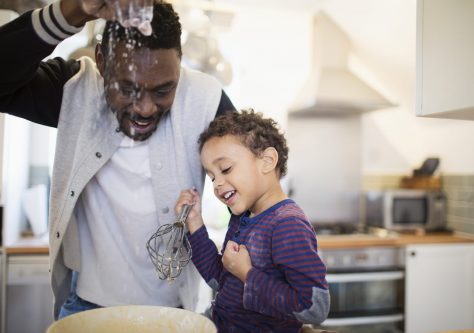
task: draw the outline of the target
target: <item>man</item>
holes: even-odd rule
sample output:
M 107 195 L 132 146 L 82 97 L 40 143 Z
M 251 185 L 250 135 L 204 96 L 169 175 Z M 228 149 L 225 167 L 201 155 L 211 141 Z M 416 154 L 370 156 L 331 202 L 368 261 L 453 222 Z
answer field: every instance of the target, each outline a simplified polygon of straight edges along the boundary
M 145 36 L 133 28 L 125 30 L 118 22 L 108 22 L 104 31 L 103 44 L 96 47 L 96 64 L 88 58 L 67 61 L 57 58 L 41 63 L 61 40 L 79 31 L 82 25 L 96 15 L 111 19 L 108 3 L 97 0 L 61 0 L 41 9 L 26 13 L 14 21 L 0 28 L 0 43 L 4 46 L 0 55 L 0 111 L 58 129 L 50 202 L 50 261 L 52 289 L 55 297 L 54 314 L 56 319 L 80 311 L 102 306 L 129 304 L 150 304 L 195 309 L 199 277 L 194 267 L 190 263 L 172 285 L 157 278 L 145 247 L 147 240 L 159 226 L 174 221 L 173 207 L 182 189 L 194 187 L 202 193 L 204 176 L 200 164 L 196 138 L 215 116 L 234 107 L 216 80 L 204 74 L 181 68 L 181 26 L 177 15 L 169 4 L 158 2 L 154 6 L 151 36 Z

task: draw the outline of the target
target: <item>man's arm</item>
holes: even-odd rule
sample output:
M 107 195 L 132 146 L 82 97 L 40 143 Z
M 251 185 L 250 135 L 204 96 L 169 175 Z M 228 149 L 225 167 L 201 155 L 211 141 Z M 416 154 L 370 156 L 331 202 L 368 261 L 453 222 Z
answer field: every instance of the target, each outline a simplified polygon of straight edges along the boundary
M 113 8 L 117 6 L 126 8 L 131 0 L 113 0 L 105 2 L 104 0 L 61 0 L 39 9 L 24 14 L 17 19 L 5 25 L 0 28 L 0 45 L 4 45 L 0 54 L 0 112 L 7 113 L 44 125 L 56 127 L 58 122 L 64 84 L 80 69 L 80 63 L 74 60 L 66 61 L 60 58 L 51 59 L 46 62 L 41 61 L 53 52 L 54 48 L 63 40 L 80 31 L 85 23 L 97 17 L 108 19 L 115 17 Z M 141 0 L 133 0 L 140 4 Z
M 57 2 L 40 9 L 25 13 L 17 19 L 5 25 L 0 28 L 0 44 L 5 46 L 0 53 L 0 70 L 2 74 L 0 78 L 0 112 L 9 113 L 48 126 L 57 126 L 64 84 L 79 70 L 79 63 L 75 61 L 67 61 L 57 58 L 42 62 L 42 60 L 51 53 L 59 42 L 82 29 L 69 24 L 61 11 L 61 4 Z

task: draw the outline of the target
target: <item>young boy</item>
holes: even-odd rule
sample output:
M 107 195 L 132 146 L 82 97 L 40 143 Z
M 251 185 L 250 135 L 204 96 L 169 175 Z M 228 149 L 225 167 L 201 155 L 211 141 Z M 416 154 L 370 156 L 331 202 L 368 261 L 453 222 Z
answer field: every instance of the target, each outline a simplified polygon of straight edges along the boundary
M 200 136 L 199 140 L 202 165 L 213 183 L 215 196 L 230 208 L 232 214 L 221 255 L 209 237 L 201 215 L 199 194 L 194 190 L 186 190 L 182 192 L 176 206 L 177 213 L 184 204 L 195 203 L 186 223 L 190 234 L 189 238 L 193 251 L 193 262 L 204 279 L 217 293 L 212 305 L 211 316 L 220 333 L 227 332 L 298 332 L 304 323 L 319 324 L 326 318 L 329 310 L 329 295 L 327 283 L 325 279 L 326 269 L 318 254 L 315 233 L 304 213 L 295 202 L 287 197 L 280 185 L 280 178 L 285 175 L 288 150 L 284 136 L 278 130 L 274 121 L 250 110 L 230 113 L 215 119 Z

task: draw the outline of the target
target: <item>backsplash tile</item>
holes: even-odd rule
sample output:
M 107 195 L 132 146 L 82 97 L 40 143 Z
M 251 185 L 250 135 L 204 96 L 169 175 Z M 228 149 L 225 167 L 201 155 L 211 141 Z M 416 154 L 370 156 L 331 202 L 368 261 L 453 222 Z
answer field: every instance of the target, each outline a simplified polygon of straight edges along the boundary
M 469 233 L 474 235 L 474 175 L 445 175 L 443 178 L 443 189 L 446 193 L 448 202 L 447 216 L 448 226 L 454 230 Z
M 442 175 L 441 180 L 442 188 L 445 192 L 447 197 L 447 221 L 448 227 L 454 230 L 468 233 L 474 235 L 474 175 Z M 364 175 L 362 179 L 362 186 L 363 190 L 376 189 L 398 188 L 403 175 Z
M 364 175 L 362 178 L 362 190 L 374 190 L 389 189 L 398 188 L 402 177 L 402 175 Z

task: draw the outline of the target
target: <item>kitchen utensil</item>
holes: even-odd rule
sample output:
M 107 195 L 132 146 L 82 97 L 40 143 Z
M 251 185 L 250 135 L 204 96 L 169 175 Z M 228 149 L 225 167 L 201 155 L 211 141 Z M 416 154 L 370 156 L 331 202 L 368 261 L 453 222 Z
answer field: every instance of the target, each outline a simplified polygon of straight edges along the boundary
M 440 159 L 435 157 L 436 158 L 427 158 L 423 163 L 420 168 L 414 170 L 413 172 L 413 176 L 431 176 L 434 174 L 438 167 L 440 163 Z
M 218 332 L 211 320 L 199 314 L 186 310 L 174 308 L 155 306 L 143 306 L 134 305 L 130 306 L 118 306 L 102 308 L 80 312 L 69 316 L 55 322 L 47 329 L 46 333 L 115 333 L 180 333 L 184 332 L 203 333 L 214 333 Z
M 182 210 L 174 223 L 162 225 L 151 237 L 148 241 L 146 245 L 150 258 L 156 269 L 157 274 L 160 279 L 171 281 L 178 277 L 182 270 L 190 260 L 192 256 L 192 251 L 190 243 L 185 234 L 185 221 L 193 205 L 184 205 Z

